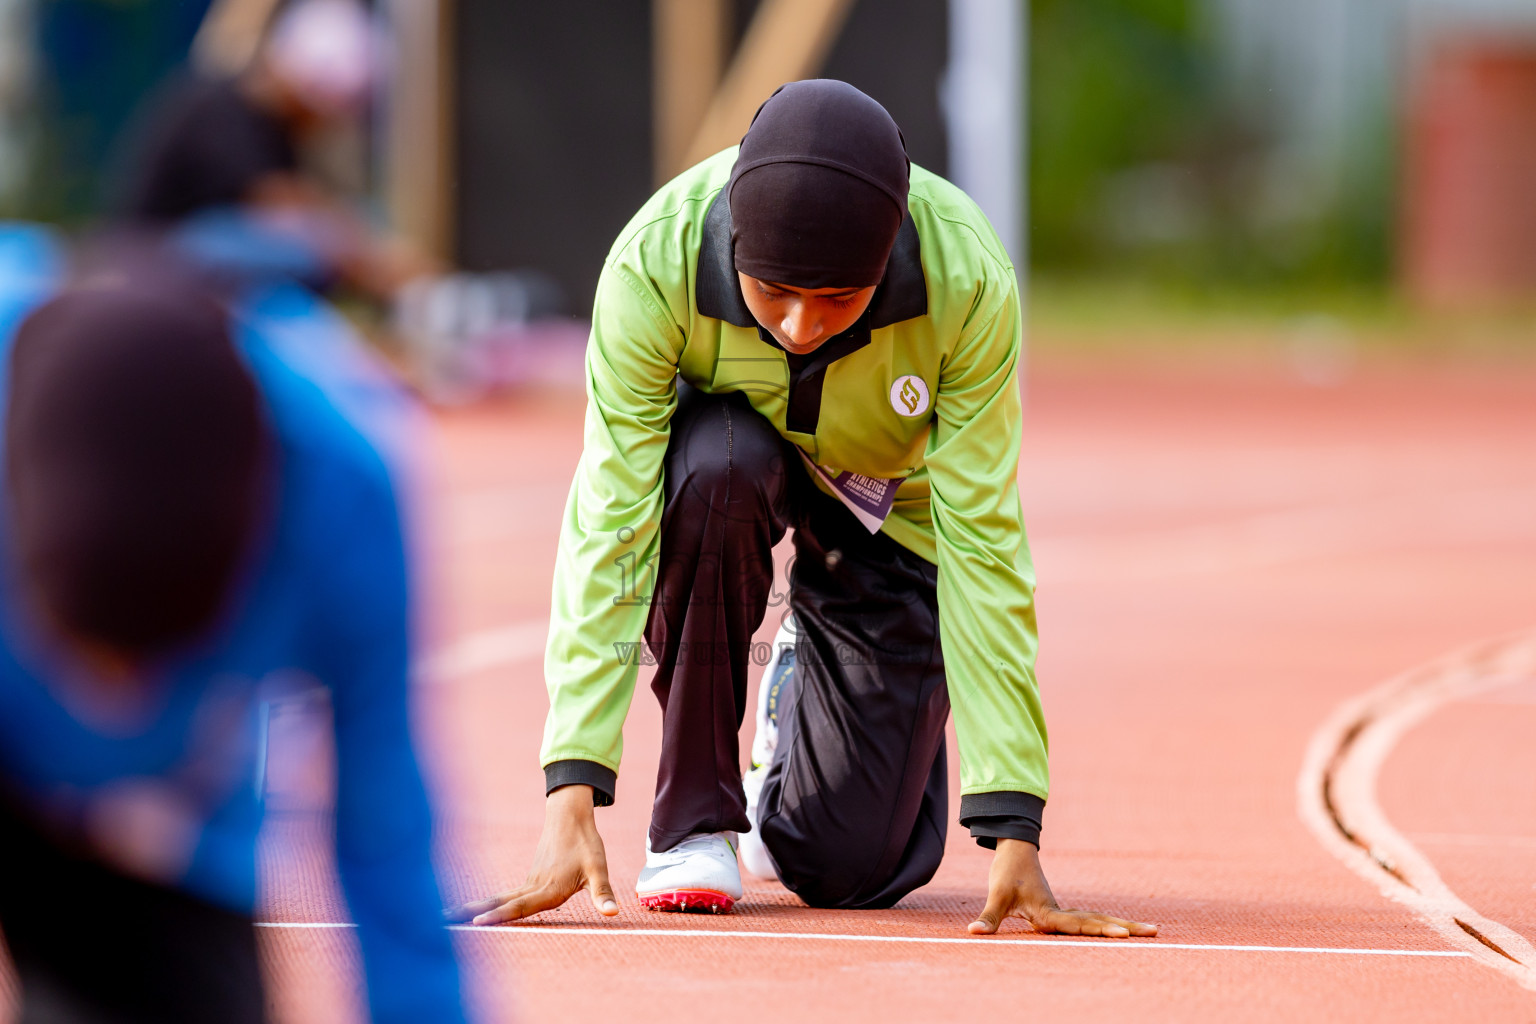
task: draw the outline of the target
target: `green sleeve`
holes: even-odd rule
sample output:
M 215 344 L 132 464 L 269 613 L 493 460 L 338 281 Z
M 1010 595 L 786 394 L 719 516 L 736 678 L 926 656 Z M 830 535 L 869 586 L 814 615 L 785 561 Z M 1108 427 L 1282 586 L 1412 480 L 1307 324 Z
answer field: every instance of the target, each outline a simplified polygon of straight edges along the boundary
M 983 289 L 963 328 L 959 342 L 941 370 L 927 457 L 937 550 L 940 633 L 962 764 L 962 795 L 1024 793 L 1043 799 L 1048 795 L 1047 734 L 1034 673 L 1037 633 L 1033 595 L 1034 573 L 1024 532 L 1017 482 L 1022 413 L 1017 374 L 1022 338 L 1018 290 L 1011 274 Z
M 541 766 L 572 760 L 595 763 L 616 774 L 622 751 L 622 729 L 638 675 L 640 643 L 648 611 L 662 507 L 662 469 L 676 397 L 675 374 L 684 338 L 651 280 L 616 258 L 610 258 L 599 279 L 586 361 L 587 393 L 583 451 L 567 501 L 555 565 L 545 671 L 550 703 L 541 754 Z

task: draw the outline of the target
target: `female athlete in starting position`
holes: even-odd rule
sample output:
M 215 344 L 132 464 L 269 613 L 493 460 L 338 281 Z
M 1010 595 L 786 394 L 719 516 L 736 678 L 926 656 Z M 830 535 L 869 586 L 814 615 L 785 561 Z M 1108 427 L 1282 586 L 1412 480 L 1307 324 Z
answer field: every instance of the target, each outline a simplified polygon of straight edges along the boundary
M 847 84 L 823 80 L 784 85 L 759 111 L 741 144 L 686 171 L 645 204 L 613 246 L 599 281 L 590 346 L 585 447 L 567 505 L 556 570 L 546 670 L 551 702 L 542 756 L 548 791 L 544 832 L 524 886 L 460 910 L 480 924 L 519 919 L 557 906 L 584 887 L 602 914 L 618 913 L 592 808 L 613 802 L 625 716 L 641 663 L 657 665 L 653 686 L 664 711 L 662 755 L 639 898 L 650 907 L 728 909 L 741 894 L 736 842 L 749 871 L 776 877 L 813 907 L 886 908 L 931 879 L 942 858 L 948 811 L 944 723 L 954 708 L 961 758 L 960 822 L 994 854 L 986 906 L 969 930 L 990 933 L 1012 914 L 1041 931 L 1123 937 L 1155 935 L 1154 926 L 1057 906 L 1039 864 L 1037 847 L 1048 784 L 1046 732 L 1033 670 L 1036 647 L 1033 576 L 1018 500 L 1020 309 L 1013 265 L 977 206 L 953 185 L 909 163 L 900 131 L 881 105 Z M 763 686 L 753 769 L 741 778 L 737 732 L 744 715 L 753 634 L 765 616 L 773 576 L 772 547 L 792 527 L 795 552 L 785 629 Z

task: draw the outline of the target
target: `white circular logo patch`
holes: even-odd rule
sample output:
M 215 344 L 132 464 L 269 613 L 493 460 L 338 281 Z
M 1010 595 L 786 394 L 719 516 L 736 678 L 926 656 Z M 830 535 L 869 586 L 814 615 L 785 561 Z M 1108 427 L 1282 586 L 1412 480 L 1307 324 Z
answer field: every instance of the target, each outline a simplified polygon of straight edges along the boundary
M 927 385 L 919 376 L 907 375 L 899 378 L 893 383 L 890 393 L 890 401 L 894 410 L 903 417 L 916 417 L 926 412 L 929 406 L 929 393 Z

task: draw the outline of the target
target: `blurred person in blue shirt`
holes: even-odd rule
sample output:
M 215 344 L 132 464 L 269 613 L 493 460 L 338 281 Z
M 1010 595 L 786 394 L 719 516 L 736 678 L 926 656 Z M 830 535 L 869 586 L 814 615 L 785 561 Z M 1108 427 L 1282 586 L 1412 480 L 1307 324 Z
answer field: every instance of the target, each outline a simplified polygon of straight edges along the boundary
M 409 727 L 410 585 L 394 468 L 367 423 L 396 399 L 349 368 L 345 326 L 309 294 L 289 285 L 246 296 L 233 311 L 179 276 L 140 266 L 56 289 L 0 290 L 0 342 L 4 469 L 0 521 L 0 841 L 8 866 L 0 881 L 0 921 L 20 982 L 23 1021 L 261 1021 L 266 1012 L 252 923 L 261 804 L 255 778 L 261 681 L 302 673 L 330 690 L 336 750 L 336 856 L 363 955 L 374 1021 L 461 1021 L 460 984 L 430 857 L 431 819 Z
M 411 279 L 433 272 L 433 264 L 409 246 L 369 224 L 354 205 L 305 165 L 302 155 L 314 142 L 362 117 L 387 74 L 389 48 L 380 27 L 360 0 L 293 0 L 278 11 L 245 68 L 236 75 L 178 74 L 151 95 L 127 132 L 120 161 L 121 180 L 112 204 L 114 221 L 134 229 L 176 230 L 203 250 L 200 255 L 234 263 L 279 264 L 318 288 L 341 284 L 386 302 Z

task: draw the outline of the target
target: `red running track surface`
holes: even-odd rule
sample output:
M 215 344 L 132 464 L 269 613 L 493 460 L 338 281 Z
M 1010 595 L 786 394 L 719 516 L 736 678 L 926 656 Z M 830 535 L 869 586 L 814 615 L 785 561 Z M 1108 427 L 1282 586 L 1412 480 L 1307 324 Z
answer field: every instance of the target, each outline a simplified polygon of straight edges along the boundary
M 1042 687 L 1051 729 L 1054 785 L 1041 854 L 1059 899 L 1159 923 L 1156 940 L 1044 940 L 1014 921 L 997 939 L 962 941 L 983 898 L 988 856 L 953 826 L 947 859 L 933 882 L 890 911 L 830 912 L 807 909 L 776 884 L 752 882 L 731 916 L 650 915 L 633 901 L 654 775 L 660 717 L 643 679 L 635 697 L 616 807 L 598 812 L 623 913 L 602 921 L 583 897 L 529 925 L 456 932 L 477 1014 L 485 1021 L 961 1020 L 1066 1014 L 1089 1019 L 1295 1021 L 1536 1021 L 1536 994 L 1478 962 L 1333 858 L 1298 818 L 1296 782 L 1310 737 L 1343 701 L 1468 643 L 1536 625 L 1536 367 L 1369 361 L 1338 387 L 1316 388 L 1260 358 L 1205 367 L 1054 359 L 1033 368 L 1028 387 L 1021 490 L 1038 568 Z M 541 822 L 542 787 L 536 759 L 545 706 L 540 638 L 561 508 L 580 445 L 580 397 L 523 398 L 436 419 L 426 512 L 438 648 L 480 635 L 482 646 L 419 687 L 420 734 L 442 809 L 441 857 L 450 900 L 515 886 L 526 870 Z M 1408 731 L 1381 769 L 1380 807 L 1468 905 L 1536 942 L 1536 682 L 1517 683 L 1444 706 Z M 279 1021 L 338 1022 L 358 1014 L 358 955 L 346 929 L 288 928 L 262 931 Z M 262 918 L 287 923 L 345 921 L 324 845 L 324 812 L 275 791 Z M 274 764 L 274 788 L 313 791 L 324 764 Z

